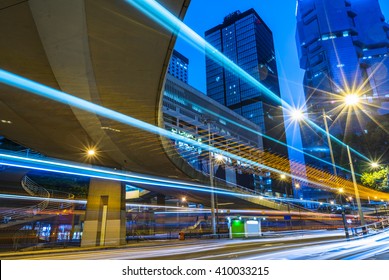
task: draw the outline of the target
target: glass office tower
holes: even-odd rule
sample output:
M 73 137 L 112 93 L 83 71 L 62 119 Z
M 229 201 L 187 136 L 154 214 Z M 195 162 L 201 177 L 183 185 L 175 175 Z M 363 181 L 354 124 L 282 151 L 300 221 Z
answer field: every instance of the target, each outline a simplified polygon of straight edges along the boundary
M 276 63 L 274 51 L 273 35 L 270 29 L 253 9 L 251 9 L 242 13 L 238 11 L 232 13 L 225 17 L 223 23 L 212 28 L 205 32 L 205 39 L 216 48 L 245 71 L 260 82 L 277 95 L 280 96 Z M 263 133 L 273 138 L 285 142 L 285 134 L 282 111 L 278 104 L 263 94 L 259 89 L 254 87 L 227 70 L 207 56 L 206 61 L 207 95 L 218 102 L 226 106 L 245 118 L 258 125 Z M 285 147 L 279 145 L 275 142 L 264 137 L 263 145 L 265 150 L 275 152 L 287 156 L 287 152 Z
M 379 6 L 378 0 L 297 0 L 297 31 L 296 38 L 300 61 L 300 67 L 305 70 L 304 83 L 307 107 L 310 118 L 323 128 L 323 109 L 330 118 L 330 133 L 337 137 L 345 135 L 366 133 L 363 122 L 369 119 L 365 116 L 357 119 L 355 114 L 345 114 L 344 105 L 344 96 L 356 93 L 364 104 L 374 106 L 363 106 L 368 114 L 377 114 L 376 108 L 388 101 L 389 83 L 388 75 L 389 71 L 388 49 L 389 45 L 389 26 L 385 21 Z M 326 140 L 322 137 L 306 131 L 304 147 L 306 151 L 314 153 L 320 157 L 329 159 L 329 155 Z M 319 164 L 307 158 L 307 163 Z

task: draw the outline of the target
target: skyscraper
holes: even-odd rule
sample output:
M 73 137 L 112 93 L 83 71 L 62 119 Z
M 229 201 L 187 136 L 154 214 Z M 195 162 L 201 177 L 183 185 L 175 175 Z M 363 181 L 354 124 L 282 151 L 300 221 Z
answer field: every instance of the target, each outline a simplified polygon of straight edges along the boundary
M 234 12 L 225 17 L 223 23 L 212 28 L 205 32 L 205 39 L 216 48 L 231 60 L 277 95 L 280 96 L 277 70 L 274 51 L 273 35 L 270 29 L 255 11 L 254 9 L 250 9 L 242 13 L 239 11 Z M 283 121 L 282 111 L 278 105 L 259 90 L 224 68 L 207 56 L 206 63 L 207 95 L 218 102 L 226 106 L 245 118 L 251 121 L 259 126 L 264 134 L 272 138 L 285 142 L 285 133 Z M 264 137 L 263 145 L 265 150 L 276 152 L 283 155 L 287 155 L 287 151 L 284 147 Z
M 300 67 L 305 70 L 304 83 L 307 107 L 311 119 L 323 127 L 323 110 L 331 117 L 333 121 L 330 133 L 336 136 L 347 134 L 360 134 L 365 133 L 363 118 L 356 119 L 356 115 L 344 115 L 344 97 L 352 95 L 357 96 L 366 104 L 378 105 L 387 100 L 389 91 L 389 60 L 387 60 L 389 43 L 389 26 L 385 21 L 379 6 L 378 0 L 297 0 L 297 31 L 296 38 L 300 61 Z M 318 153 L 321 158 L 328 154 L 324 140 L 311 133 L 311 135 L 305 135 L 305 149 Z M 369 110 L 371 114 L 378 113 L 371 106 L 363 108 Z
M 334 108 L 342 101 L 340 97 L 355 93 L 367 102 L 383 102 L 389 91 L 389 84 L 387 77 L 389 62 L 386 58 L 388 54 L 389 40 L 389 26 L 385 21 L 379 6 L 378 0 L 298 0 L 297 17 L 297 42 L 301 68 L 305 70 L 304 82 L 307 101 L 308 111 L 312 113 L 320 113 L 323 108 L 327 111 L 335 114 Z
M 188 58 L 183 55 L 174 49 L 173 52 L 168 68 L 168 73 L 173 76 L 182 81 L 186 83 L 188 83 L 188 66 L 189 62 Z

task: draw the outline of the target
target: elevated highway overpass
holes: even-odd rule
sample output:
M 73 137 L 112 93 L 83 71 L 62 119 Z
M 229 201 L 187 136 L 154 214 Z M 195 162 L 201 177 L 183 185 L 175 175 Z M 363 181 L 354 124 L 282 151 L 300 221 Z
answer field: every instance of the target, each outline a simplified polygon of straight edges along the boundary
M 0 28 L 2 35 L 0 42 L 0 68 L 48 86 L 103 106 L 153 125 L 162 126 L 162 115 L 161 108 L 165 76 L 175 41 L 176 35 L 164 29 L 122 0 L 8 0 L 0 2 Z M 159 136 L 57 102 L 27 93 L 19 89 L 0 84 L 0 117 L 7 122 L 0 123 L 1 134 L 11 140 L 51 157 L 79 162 L 84 162 L 113 168 L 190 181 L 195 178 L 196 182 L 208 184 L 209 178 L 191 168 L 171 147 L 169 141 Z M 105 244 L 108 239 L 114 242 L 124 242 L 124 219 L 123 186 L 117 182 L 95 179 L 91 180 L 84 234 L 85 245 Z M 179 18 L 183 19 L 191 0 L 160 0 L 159 2 Z M 193 194 L 195 201 L 209 201 L 209 195 Z M 86 157 L 86 150 L 93 147 L 97 152 L 97 158 Z M 102 222 L 102 215 L 107 215 L 107 223 Z M 174 195 L 188 192 L 175 190 Z M 232 199 L 220 197 L 222 201 Z M 165 189 L 165 194 L 173 194 Z M 258 205 L 258 201 L 250 205 Z

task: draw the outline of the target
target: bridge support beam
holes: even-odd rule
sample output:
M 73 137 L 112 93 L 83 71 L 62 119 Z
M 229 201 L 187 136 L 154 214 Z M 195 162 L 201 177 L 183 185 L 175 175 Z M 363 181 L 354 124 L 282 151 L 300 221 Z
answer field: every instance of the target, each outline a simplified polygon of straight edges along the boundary
M 126 219 L 125 210 L 125 187 L 119 182 L 92 178 L 90 182 L 88 194 L 86 215 L 84 225 L 81 243 L 81 247 L 96 246 L 112 246 L 125 244 L 126 230 L 125 223 Z

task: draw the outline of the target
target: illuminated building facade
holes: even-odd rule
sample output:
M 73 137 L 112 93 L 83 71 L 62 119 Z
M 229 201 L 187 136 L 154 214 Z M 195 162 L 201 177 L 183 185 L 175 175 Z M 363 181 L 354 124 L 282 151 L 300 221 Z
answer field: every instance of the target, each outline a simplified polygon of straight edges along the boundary
M 273 36 L 270 29 L 255 11 L 254 9 L 250 9 L 242 13 L 237 11 L 225 17 L 223 23 L 212 28 L 205 32 L 205 39 L 212 45 L 254 78 L 259 81 L 278 96 L 280 95 L 277 69 L 274 50 Z M 273 138 L 285 142 L 285 132 L 283 118 L 281 109 L 275 101 L 271 100 L 259 90 L 226 69 L 207 56 L 206 63 L 207 95 L 216 101 L 226 106 L 238 114 L 258 125 L 263 133 Z M 265 150 L 278 153 L 286 156 L 287 152 L 285 148 L 264 137 L 263 144 Z

